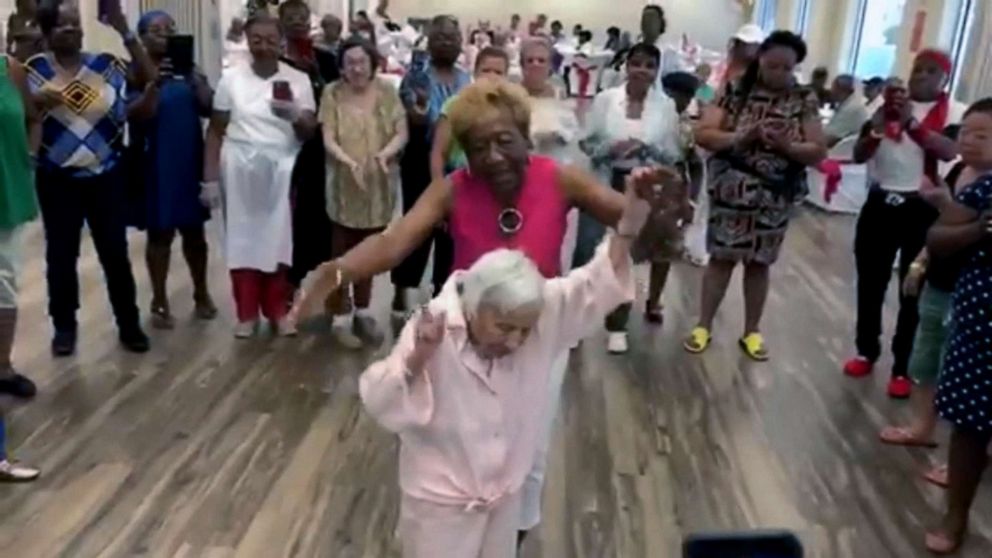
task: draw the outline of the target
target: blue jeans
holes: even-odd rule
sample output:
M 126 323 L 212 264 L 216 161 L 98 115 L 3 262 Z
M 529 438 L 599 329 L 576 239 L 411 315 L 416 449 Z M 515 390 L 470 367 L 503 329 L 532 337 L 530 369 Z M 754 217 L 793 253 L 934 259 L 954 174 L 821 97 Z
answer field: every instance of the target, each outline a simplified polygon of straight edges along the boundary
M 6 427 L 5 420 L 0 416 L 0 461 L 6 460 L 7 456 L 6 449 Z

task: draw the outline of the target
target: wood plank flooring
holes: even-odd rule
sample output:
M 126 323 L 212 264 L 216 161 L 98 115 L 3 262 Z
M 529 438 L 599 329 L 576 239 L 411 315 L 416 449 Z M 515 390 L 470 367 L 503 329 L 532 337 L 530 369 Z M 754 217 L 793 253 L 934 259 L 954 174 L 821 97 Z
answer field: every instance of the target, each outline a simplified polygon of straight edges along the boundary
M 98 264 L 87 240 L 80 266 L 83 279 L 80 354 L 58 362 L 49 357 L 42 236 L 36 227 L 28 232 L 16 365 L 38 381 L 42 391 L 37 401 L 10 412 L 11 446 L 20 458 L 44 468 L 44 477 L 34 485 L 0 486 L 0 557 L 154 557 L 175 558 L 282 557 L 380 558 L 396 556 L 396 443 L 361 411 L 356 377 L 376 353 L 338 351 L 324 335 L 308 333 L 295 340 L 259 339 L 239 343 L 232 338 L 228 281 L 215 258 L 212 285 L 224 317 L 213 323 L 193 322 L 190 284 L 177 244 L 170 290 L 179 326 L 172 332 L 153 332 L 154 349 L 148 356 L 128 355 L 119 350 Z M 633 318 L 630 355 L 608 357 L 601 333 L 573 353 L 550 463 L 543 526 L 525 548 L 525 558 L 650 558 L 678 556 L 681 536 L 696 531 L 782 526 L 799 532 L 810 556 L 826 558 L 906 558 L 926 555 L 921 548 L 923 528 L 937 520 L 943 494 L 920 481 L 918 474 L 946 452 L 888 448 L 875 441 L 880 426 L 907 415 L 908 406 L 883 397 L 884 372 L 863 382 L 843 378 L 838 366 L 851 350 L 853 312 L 851 218 L 806 211 L 793 225 L 781 263 L 776 267 L 764 325 L 774 355 L 762 366 L 743 359 L 735 344 L 742 327 L 742 304 L 737 276 L 718 319 L 714 347 L 702 358 L 685 355 L 679 343 L 696 315 L 700 271 L 677 267 L 666 294 L 666 324 L 655 330 Z M 965 557 L 992 556 L 992 490 L 987 482 L 978 497 Z M 144 311 L 150 300 L 139 235 L 134 236 L 131 249 Z M 384 318 L 390 288 L 384 279 L 376 283 L 376 301 Z

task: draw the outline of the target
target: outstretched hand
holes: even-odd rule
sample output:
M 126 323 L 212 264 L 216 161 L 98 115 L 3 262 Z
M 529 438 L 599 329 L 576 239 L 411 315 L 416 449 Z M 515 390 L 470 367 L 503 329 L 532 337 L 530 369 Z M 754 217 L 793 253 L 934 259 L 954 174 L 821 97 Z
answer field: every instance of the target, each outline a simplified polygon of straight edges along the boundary
M 667 185 L 682 181 L 681 177 L 675 169 L 663 166 L 637 168 L 626 178 L 625 198 L 626 204 L 624 212 L 617 227 L 619 234 L 623 236 L 635 236 L 646 223 L 653 208 L 658 205 L 658 196 L 663 188 Z
M 328 296 L 344 285 L 343 272 L 337 262 L 333 260 L 320 265 L 305 277 L 299 289 L 289 316 L 297 322 L 320 312 L 324 307 L 324 302 Z
M 418 374 L 422 372 L 426 364 L 434 354 L 444 338 L 446 322 L 446 316 L 443 312 L 435 314 L 430 311 L 428 307 L 424 306 L 414 319 L 414 346 L 407 359 L 407 366 L 411 373 Z

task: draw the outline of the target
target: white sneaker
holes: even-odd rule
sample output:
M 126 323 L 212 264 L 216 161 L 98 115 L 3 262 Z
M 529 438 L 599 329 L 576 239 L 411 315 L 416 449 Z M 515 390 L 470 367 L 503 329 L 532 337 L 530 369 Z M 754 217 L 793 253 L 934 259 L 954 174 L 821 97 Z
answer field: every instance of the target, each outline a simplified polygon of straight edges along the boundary
M 332 329 L 332 336 L 337 343 L 343 347 L 350 350 L 356 350 L 361 349 L 364 345 L 363 341 L 357 336 L 353 332 L 350 326 L 335 324 Z
M 294 337 L 299 333 L 295 321 L 290 316 L 286 316 L 275 324 L 275 329 L 279 337 Z
M 238 339 L 247 339 L 252 337 L 255 335 L 257 328 L 257 321 L 251 321 L 247 322 L 239 322 L 234 329 L 234 336 Z
M 30 482 L 36 480 L 40 475 L 40 469 L 25 466 L 6 460 L 0 461 L 0 482 L 11 483 L 15 483 Z
M 623 354 L 628 352 L 628 336 L 626 332 L 611 332 L 608 336 L 607 351 L 612 354 Z

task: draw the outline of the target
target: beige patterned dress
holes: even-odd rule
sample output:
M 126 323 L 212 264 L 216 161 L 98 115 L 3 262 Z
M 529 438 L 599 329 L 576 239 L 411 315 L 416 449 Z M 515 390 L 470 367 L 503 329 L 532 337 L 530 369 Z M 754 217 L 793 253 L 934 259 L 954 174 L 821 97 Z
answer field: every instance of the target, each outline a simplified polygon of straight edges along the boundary
M 377 88 L 378 99 L 371 112 L 340 101 L 347 85 L 340 81 L 328 85 L 324 90 L 320 106 L 320 120 L 324 128 L 333 130 L 337 144 L 352 158 L 362 166 L 362 182 L 357 181 L 351 170 L 328 157 L 326 197 L 328 215 L 333 222 L 348 228 L 362 230 L 384 228 L 391 220 L 396 199 L 396 187 L 374 158 L 394 137 L 397 124 L 405 115 L 400 99 L 394 88 L 380 80 L 375 80 L 371 86 Z

